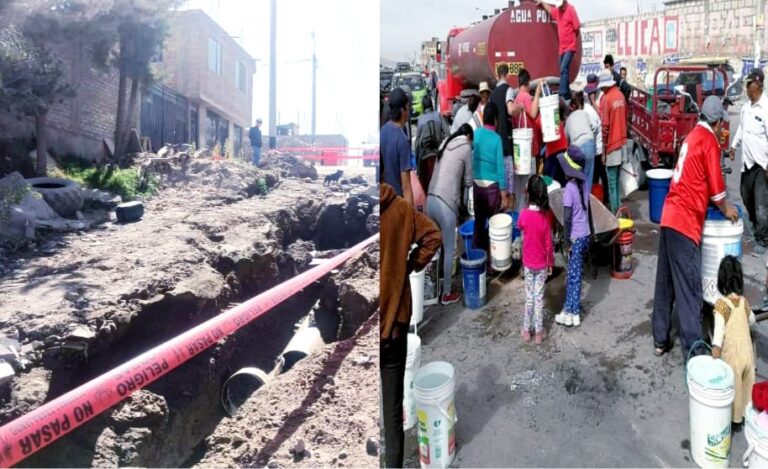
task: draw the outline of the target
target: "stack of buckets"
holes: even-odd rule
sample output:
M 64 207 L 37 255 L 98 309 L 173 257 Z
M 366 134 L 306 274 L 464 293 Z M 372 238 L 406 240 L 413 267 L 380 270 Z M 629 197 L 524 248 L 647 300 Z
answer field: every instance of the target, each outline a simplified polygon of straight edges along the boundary
M 485 270 L 487 257 L 485 251 L 480 249 L 474 249 L 472 240 L 474 233 L 474 219 L 471 219 L 460 226 L 459 232 L 464 242 L 464 252 L 461 256 L 460 261 L 465 306 L 471 309 L 477 309 L 482 307 L 485 303 L 486 285 L 485 286 L 486 272 Z
M 687 382 L 689 393 L 690 437 L 691 457 L 701 467 L 728 467 L 730 458 L 732 406 L 735 394 L 733 369 L 724 361 L 707 355 L 700 355 L 689 360 L 686 366 Z
M 613 259 L 611 271 L 612 277 L 618 279 L 627 279 L 631 278 L 633 271 L 633 251 L 634 223 L 628 208 L 622 206 L 617 213 L 620 233 L 615 242 L 613 249 Z
M 744 467 L 757 468 L 768 467 L 768 412 L 759 413 L 750 402 L 746 407 L 744 417 L 745 418 L 744 431 L 748 446 L 743 456 L 742 461 Z
M 668 169 L 655 169 L 647 171 L 646 175 L 649 189 L 649 195 L 650 217 L 651 221 L 658 224 L 661 220 L 664 202 L 669 190 L 670 185 L 673 175 L 673 171 Z
M 508 214 L 498 214 L 491 217 L 489 223 L 489 234 L 490 242 L 491 264 L 493 269 L 500 272 L 508 270 L 512 264 L 512 252 L 511 248 L 512 244 L 514 218 Z

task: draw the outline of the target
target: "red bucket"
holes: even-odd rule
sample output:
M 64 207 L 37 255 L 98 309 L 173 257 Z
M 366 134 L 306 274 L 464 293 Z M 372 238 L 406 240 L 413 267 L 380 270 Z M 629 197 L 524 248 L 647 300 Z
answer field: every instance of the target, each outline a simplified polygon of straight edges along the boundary
M 591 194 L 595 196 L 598 200 L 602 202 L 603 200 L 604 194 L 602 185 L 599 183 L 597 183 L 592 185 L 591 190 Z

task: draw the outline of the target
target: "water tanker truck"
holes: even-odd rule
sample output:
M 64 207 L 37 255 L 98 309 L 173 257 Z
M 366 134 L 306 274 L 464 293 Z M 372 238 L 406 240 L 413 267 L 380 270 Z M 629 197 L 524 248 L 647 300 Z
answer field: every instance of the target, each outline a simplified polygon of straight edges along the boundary
M 511 0 L 507 8 L 495 15 L 467 28 L 454 28 L 450 30 L 447 39 L 443 44 L 445 75 L 438 83 L 437 105 L 443 116 L 451 117 L 452 106 L 464 88 L 478 88 L 480 82 L 486 81 L 493 87 L 498 81 L 498 66 L 508 64 L 510 72 L 508 79 L 510 86 L 517 87 L 517 75 L 520 69 L 526 68 L 533 77 L 559 77 L 559 45 L 556 24 L 547 11 L 533 0 Z M 570 81 L 575 80 L 581 64 L 582 53 L 579 39 L 578 49 L 570 65 Z

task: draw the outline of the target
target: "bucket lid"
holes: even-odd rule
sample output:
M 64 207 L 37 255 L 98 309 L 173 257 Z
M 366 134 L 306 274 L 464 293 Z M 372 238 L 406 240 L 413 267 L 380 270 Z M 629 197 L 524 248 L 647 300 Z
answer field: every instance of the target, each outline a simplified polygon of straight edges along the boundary
M 728 220 L 722 213 L 719 209 L 715 207 L 709 206 L 707 210 L 706 220 L 717 221 L 724 221 Z M 744 218 L 743 217 L 743 211 L 741 206 L 736 205 L 737 212 L 740 219 Z
M 671 179 L 673 175 L 673 171 L 669 169 L 653 169 L 646 172 L 646 177 L 652 179 Z
M 734 386 L 734 376 L 731 367 L 723 360 L 719 359 L 715 359 L 707 355 L 701 355 L 693 358 L 688 362 L 687 367 L 688 378 L 704 388 L 712 390 L 725 390 Z
M 623 231 L 624 230 L 629 230 L 633 228 L 634 226 L 634 222 L 632 219 L 624 218 L 620 218 L 618 219 L 619 225 L 619 229 Z

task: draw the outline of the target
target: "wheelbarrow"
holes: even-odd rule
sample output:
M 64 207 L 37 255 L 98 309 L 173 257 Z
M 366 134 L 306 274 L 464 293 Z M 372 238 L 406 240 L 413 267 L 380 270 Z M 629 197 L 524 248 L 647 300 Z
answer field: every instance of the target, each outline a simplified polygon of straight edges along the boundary
M 598 258 L 602 250 L 610 250 L 620 234 L 618 218 L 594 195 L 590 194 L 590 206 L 592 214 L 592 221 L 594 232 L 591 237 L 588 259 L 592 269 L 592 278 L 596 280 L 598 271 Z M 564 222 L 564 216 L 563 201 L 564 189 L 560 188 L 549 193 L 549 201 L 550 207 L 558 223 L 553 238 L 557 250 L 561 253 L 567 266 L 568 260 L 568 254 L 565 249 Z

